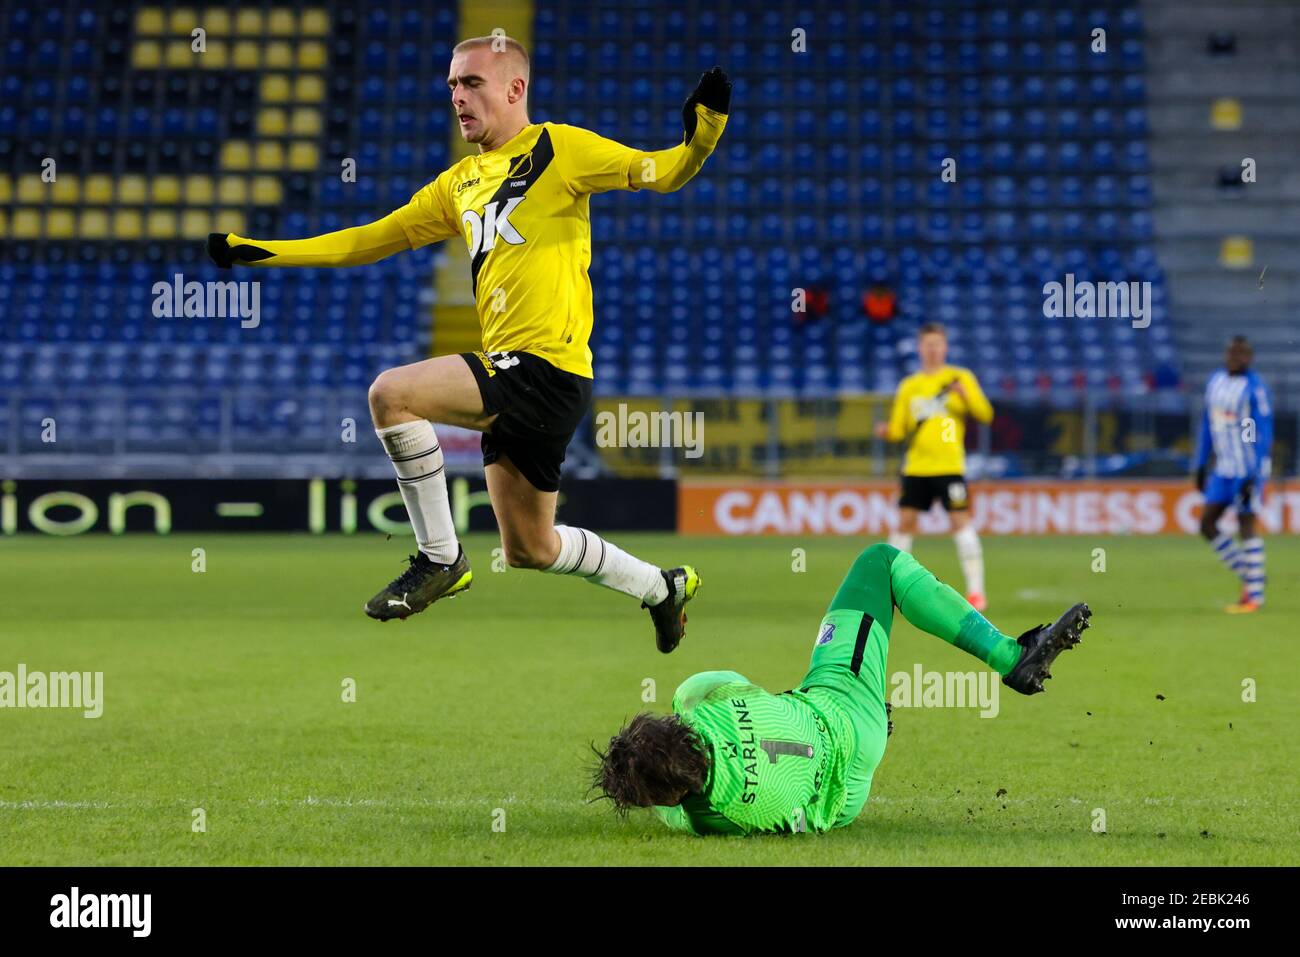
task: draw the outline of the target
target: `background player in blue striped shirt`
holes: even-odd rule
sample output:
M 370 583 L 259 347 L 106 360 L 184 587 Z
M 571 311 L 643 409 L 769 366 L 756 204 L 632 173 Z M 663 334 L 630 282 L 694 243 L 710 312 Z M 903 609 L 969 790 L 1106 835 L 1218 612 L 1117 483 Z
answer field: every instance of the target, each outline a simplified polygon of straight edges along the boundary
M 1264 602 L 1265 564 L 1263 541 L 1259 534 L 1256 515 L 1261 503 L 1264 483 L 1269 476 L 1273 421 L 1268 391 L 1259 375 L 1249 368 L 1254 352 L 1244 336 L 1234 336 L 1226 348 L 1224 368 L 1214 372 L 1207 381 L 1203 414 L 1195 461 L 1197 486 L 1205 495 L 1200 532 L 1209 541 L 1220 559 L 1237 574 L 1243 586 L 1238 602 L 1224 609 L 1230 613 L 1257 612 Z M 1228 507 L 1235 508 L 1239 528 L 1240 544 L 1234 543 L 1231 533 L 1220 533 L 1217 525 Z M 1214 456 L 1214 470 L 1206 475 L 1211 450 Z

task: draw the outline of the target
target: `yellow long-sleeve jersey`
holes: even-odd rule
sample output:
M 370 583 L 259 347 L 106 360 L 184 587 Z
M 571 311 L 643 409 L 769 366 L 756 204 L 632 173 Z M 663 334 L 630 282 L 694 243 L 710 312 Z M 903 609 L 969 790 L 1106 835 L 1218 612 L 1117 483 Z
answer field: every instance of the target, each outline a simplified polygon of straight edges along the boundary
M 966 368 L 945 365 L 932 372 L 918 372 L 904 379 L 899 386 L 893 402 L 887 436 L 890 441 L 908 441 L 903 474 L 915 476 L 960 475 L 965 471 L 965 420 L 968 415 L 985 424 L 993 420 L 993 409 L 973 373 Z
M 416 193 L 406 205 L 376 222 L 308 239 L 264 242 L 230 235 L 227 240 L 239 264 L 259 266 L 340 266 L 370 263 L 402 250 L 418 248 L 462 233 L 468 247 L 484 352 L 526 351 L 538 355 L 561 369 L 590 379 L 593 374 L 589 340 L 593 323 L 592 292 L 588 272 L 591 256 L 589 194 L 619 189 L 669 192 L 680 188 L 699 171 L 725 129 L 727 116 L 696 105 L 697 126 L 690 143 L 659 151 L 639 151 L 580 128 L 554 123 L 530 124 L 498 148 L 462 159 Z

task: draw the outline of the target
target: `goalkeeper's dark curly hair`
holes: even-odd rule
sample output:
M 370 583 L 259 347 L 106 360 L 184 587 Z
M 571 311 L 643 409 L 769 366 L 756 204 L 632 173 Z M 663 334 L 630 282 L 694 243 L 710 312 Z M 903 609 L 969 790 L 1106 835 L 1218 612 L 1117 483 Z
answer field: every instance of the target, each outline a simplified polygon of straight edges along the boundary
M 695 730 L 675 715 L 659 716 L 644 712 L 634 717 L 611 739 L 607 750 L 602 752 L 593 744 L 592 749 L 598 760 L 594 767 L 590 791 L 600 792 L 593 800 L 608 799 L 621 815 L 633 807 L 670 806 L 679 804 L 685 795 L 701 793 L 707 779 L 710 761 L 708 748 Z

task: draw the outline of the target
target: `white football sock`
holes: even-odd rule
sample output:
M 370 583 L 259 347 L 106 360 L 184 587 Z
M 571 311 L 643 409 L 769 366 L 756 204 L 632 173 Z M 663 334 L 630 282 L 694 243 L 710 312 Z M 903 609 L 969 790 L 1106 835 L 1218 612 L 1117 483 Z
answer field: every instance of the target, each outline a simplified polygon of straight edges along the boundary
M 1264 543 L 1261 537 L 1257 536 L 1245 540 L 1241 543 L 1245 560 L 1244 565 L 1245 574 L 1244 580 L 1247 596 L 1250 600 L 1260 604 L 1264 602 L 1265 580 L 1265 566 Z
M 1220 533 L 1210 543 L 1215 553 L 1244 583 L 1246 574 L 1245 556 L 1236 546 L 1231 535 L 1226 533 Z
M 901 551 L 911 553 L 913 542 L 913 535 L 906 533 L 896 531 L 891 533 L 887 543 Z
M 420 551 L 431 561 L 443 564 L 451 563 L 457 558 L 459 546 L 450 509 L 444 466 L 444 457 L 431 423 L 424 419 L 375 430 L 396 470 L 400 490 Z
M 554 574 L 572 574 L 639 599 L 649 605 L 658 604 L 668 596 L 668 587 L 659 568 L 633 556 L 588 530 L 558 524 L 555 529 L 560 539 L 560 551 L 554 563 L 544 570 Z
M 984 594 L 984 569 L 981 544 L 974 526 L 969 525 L 952 535 L 965 578 L 968 594 Z

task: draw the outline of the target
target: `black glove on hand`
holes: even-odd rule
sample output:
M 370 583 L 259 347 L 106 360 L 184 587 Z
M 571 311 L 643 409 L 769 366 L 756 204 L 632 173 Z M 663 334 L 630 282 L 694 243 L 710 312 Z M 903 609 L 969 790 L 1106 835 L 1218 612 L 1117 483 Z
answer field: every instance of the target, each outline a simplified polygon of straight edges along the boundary
M 232 251 L 228 242 L 228 234 L 210 233 L 207 242 L 207 253 L 214 264 L 223 269 L 231 269 L 234 261 Z
M 1195 481 L 1197 490 L 1203 492 L 1205 487 L 1206 481 L 1207 470 L 1205 466 L 1201 466 L 1196 470 Z
M 263 248 L 247 244 L 232 247 L 229 242 L 230 234 L 210 233 L 207 243 L 207 253 L 214 264 L 223 269 L 230 269 L 236 263 L 246 264 L 258 262 L 272 257 L 274 254 Z
M 683 106 L 683 122 L 685 130 L 685 143 L 689 144 L 694 136 L 697 120 L 694 107 L 698 103 L 717 113 L 727 114 L 729 109 L 732 85 L 724 71 L 720 67 L 716 66 L 703 74 L 697 86 Z

